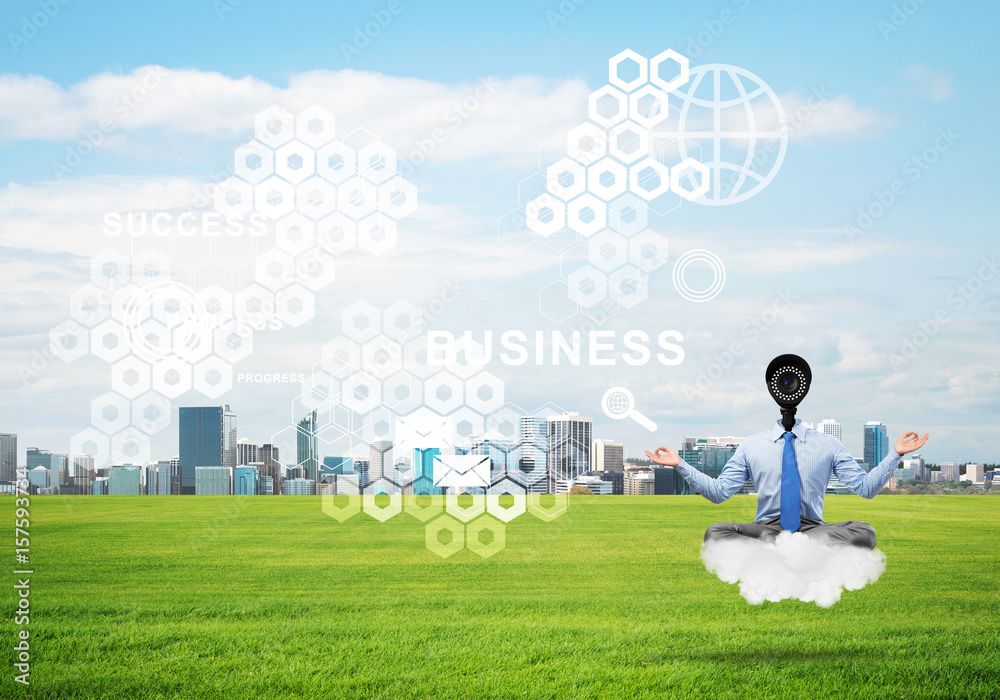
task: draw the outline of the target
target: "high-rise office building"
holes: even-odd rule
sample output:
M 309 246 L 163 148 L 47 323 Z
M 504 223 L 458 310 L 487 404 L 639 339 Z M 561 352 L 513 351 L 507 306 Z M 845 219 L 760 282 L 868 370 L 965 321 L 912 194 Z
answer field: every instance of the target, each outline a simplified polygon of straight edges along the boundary
M 92 493 L 92 484 L 95 474 L 95 459 L 93 455 L 73 455 L 73 478 L 76 489 L 76 493 L 83 495 Z
M 548 431 L 548 445 L 546 487 L 549 493 L 555 493 L 557 480 L 573 480 L 589 471 L 591 466 L 592 422 L 591 417 L 583 417 L 574 412 L 566 412 L 559 416 L 552 416 L 547 419 Z
M 18 455 L 17 446 L 17 435 L 13 433 L 0 433 L 0 482 L 11 483 L 16 482 L 16 475 Z
M 321 467 L 325 475 L 336 475 L 353 473 L 353 462 L 350 457 L 340 456 L 324 456 Z
M 284 486 L 286 495 L 316 495 L 316 483 L 312 480 L 301 478 L 286 479 Z
M 233 468 L 222 466 L 196 466 L 195 471 L 195 495 L 232 495 L 232 476 Z
M 280 495 L 280 483 L 282 468 L 280 460 L 280 450 L 276 445 L 268 444 L 263 444 L 260 449 L 259 454 L 261 464 L 260 471 L 260 479 L 263 481 L 270 480 L 271 484 L 270 489 L 263 487 L 259 490 L 261 494 Z
M 237 438 L 237 466 L 248 465 L 260 461 L 259 451 L 260 447 L 256 442 L 245 438 Z
M 913 470 L 914 476 L 913 478 L 920 480 L 928 480 L 926 465 L 921 455 L 915 453 L 909 455 L 906 459 L 902 460 L 902 464 L 903 468 L 908 468 Z
M 823 419 L 817 427 L 818 432 L 834 436 L 837 440 L 842 442 L 843 425 L 833 419 Z
M 491 469 L 491 482 L 498 480 L 513 472 L 516 479 L 521 476 L 518 468 L 519 458 L 518 441 L 503 437 L 500 433 L 494 432 L 470 437 L 466 453 L 472 455 L 481 455 L 490 457 Z
M 141 495 L 141 468 L 137 466 L 123 466 L 112 466 L 108 472 L 108 495 Z
M 363 489 L 371 480 L 369 477 L 370 473 L 370 462 L 369 457 L 365 456 L 365 457 L 356 456 L 351 460 L 353 461 L 354 469 L 358 481 L 359 487 Z
M 887 456 L 889 449 L 887 427 L 879 421 L 869 421 L 864 427 L 864 460 L 869 470 L 880 463 Z
M 316 433 L 317 413 L 314 409 L 297 424 L 297 465 L 303 467 L 305 478 L 315 482 L 317 478 L 319 460 L 318 455 L 318 442 Z
M 612 471 L 613 472 L 624 472 L 623 443 L 616 442 L 609 440 L 598 439 L 594 441 L 593 447 L 591 471 L 596 472 Z
M 687 483 L 680 474 L 673 467 L 655 467 L 652 469 L 654 477 L 654 495 L 683 495 L 691 492 Z
M 51 488 L 51 473 L 49 469 L 43 466 L 39 465 L 28 469 L 28 480 L 30 490 L 35 493 L 42 489 L 47 489 Z
M 743 438 L 731 437 L 711 437 L 705 438 L 685 437 L 678 455 L 686 462 L 711 477 L 717 478 L 742 442 Z
M 954 462 L 942 462 L 940 466 L 940 470 L 941 476 L 939 480 L 951 482 L 958 482 L 960 478 L 960 463 Z
M 520 442 L 518 448 L 518 466 L 521 478 L 526 484 L 529 491 L 534 492 L 545 492 L 547 488 L 546 480 L 549 440 L 548 431 L 548 423 L 545 418 L 537 416 L 522 416 L 520 420 Z
M 26 453 L 26 466 L 29 471 L 39 466 L 45 467 L 55 477 L 58 473 L 59 469 L 63 467 L 65 455 L 52 453 L 48 450 L 44 450 L 34 447 L 28 447 Z
M 236 467 L 233 471 L 233 490 L 235 495 L 257 495 L 259 486 L 259 477 L 258 470 L 252 466 L 244 465 Z
M 391 479 L 393 466 L 392 455 L 393 442 L 388 440 L 380 440 L 369 443 L 369 479 L 367 483 L 361 483 L 362 488 L 383 478 Z
M 651 471 L 630 471 L 625 473 L 624 480 L 624 489 L 625 495 L 655 495 L 655 474 Z
M 978 484 L 984 484 L 984 466 L 981 464 L 975 464 L 971 463 L 966 465 L 966 480 Z
M 441 453 L 439 448 L 413 448 L 413 474 L 412 493 L 418 495 L 441 495 L 441 488 L 434 485 L 434 465 L 435 457 Z
M 146 470 L 146 478 L 145 491 L 146 495 L 171 495 L 172 472 L 170 461 L 166 460 L 147 465 Z
M 236 414 L 227 403 L 221 406 L 203 407 L 179 407 L 179 458 L 181 494 L 196 494 L 196 467 L 235 467 L 237 460 L 237 427 Z

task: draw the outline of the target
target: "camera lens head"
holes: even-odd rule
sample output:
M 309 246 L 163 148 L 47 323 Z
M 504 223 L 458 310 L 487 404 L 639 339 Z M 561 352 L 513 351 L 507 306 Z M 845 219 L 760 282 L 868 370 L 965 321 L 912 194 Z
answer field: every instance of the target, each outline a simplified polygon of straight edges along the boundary
M 765 378 L 768 389 L 772 397 L 780 406 L 788 408 L 796 407 L 804 398 L 808 391 L 811 381 L 811 370 L 804 359 L 794 354 L 785 354 L 776 358 L 769 364 L 765 374 Z

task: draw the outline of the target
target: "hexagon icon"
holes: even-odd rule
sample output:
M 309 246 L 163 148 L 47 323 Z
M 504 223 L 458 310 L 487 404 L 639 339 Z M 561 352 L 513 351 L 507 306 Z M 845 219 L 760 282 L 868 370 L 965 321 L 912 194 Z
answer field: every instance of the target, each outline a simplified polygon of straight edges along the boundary
M 50 341 L 49 349 L 52 355 L 68 363 L 72 362 L 88 353 L 89 349 L 90 333 L 88 329 L 72 320 L 67 320 L 54 327 L 49 333 Z
M 448 493 L 445 497 L 445 508 L 447 513 L 453 517 L 461 521 L 466 523 L 484 513 L 486 503 L 485 494 L 481 493 Z
M 174 358 L 158 362 L 152 366 L 151 383 L 152 389 L 172 399 L 190 390 L 192 381 L 192 369 L 189 363 L 180 359 Z
M 545 193 L 530 201 L 526 206 L 526 222 L 528 227 L 543 237 L 552 235 L 566 226 L 566 209 L 564 203 L 550 194 Z
M 557 323 L 562 323 L 571 317 L 579 311 L 579 305 L 574 301 L 569 289 L 568 283 L 564 280 L 557 280 L 539 289 L 539 310 L 542 315 Z
M 359 171 L 362 176 L 369 181 L 378 184 L 383 183 L 397 175 L 397 155 L 395 150 L 385 145 L 380 141 L 376 141 L 360 149 L 357 154 Z
M 293 327 L 298 327 L 315 316 L 315 299 L 313 293 L 300 285 L 296 284 L 277 292 L 275 299 L 275 315 L 283 322 Z
M 484 414 L 497 410 L 504 404 L 504 382 L 493 374 L 484 371 L 475 375 L 470 379 L 466 381 L 465 388 L 466 403 L 475 410 Z
M 498 240 L 504 245 L 514 251 L 522 251 L 538 239 L 536 232 L 528 228 L 525 213 L 520 209 L 514 209 L 498 218 L 497 228 L 498 232 Z
M 323 370 L 330 373 L 334 378 L 343 379 L 349 375 L 353 367 L 357 367 L 360 363 L 360 346 L 350 338 L 344 335 L 340 335 L 322 345 L 320 365 Z
M 376 307 L 366 301 L 357 301 L 345 308 L 342 313 L 342 328 L 345 333 L 351 336 L 357 336 L 367 330 L 378 332 L 381 327 L 381 313 Z
M 587 172 L 587 189 L 602 200 L 607 202 L 626 192 L 628 187 L 628 174 L 626 168 L 614 159 L 605 157 L 590 166 Z
M 607 221 L 607 215 L 606 204 L 590 193 L 586 193 L 575 199 L 567 205 L 567 223 L 570 228 L 584 236 L 590 236 L 606 227 Z
M 337 204 L 337 191 L 336 186 L 318 176 L 314 175 L 297 185 L 296 190 L 297 209 L 309 219 L 318 220 L 336 210 Z
M 312 250 L 297 258 L 295 262 L 296 272 L 296 277 L 302 286 L 313 291 L 318 291 L 335 282 L 335 259 L 323 250 Z
M 503 523 L 488 516 L 483 516 L 470 523 L 466 529 L 466 545 L 469 549 L 485 559 L 490 557 L 505 548 L 505 528 Z
M 636 89 L 647 82 L 649 64 L 647 59 L 634 51 L 626 49 L 609 60 L 609 79 L 611 84 L 627 92 Z
M 402 347 L 394 341 L 380 334 L 376 334 L 369 338 L 359 340 L 362 345 L 362 368 L 379 379 L 384 379 L 402 369 Z
M 139 293 L 141 288 L 137 284 L 129 283 L 119 287 L 112 292 L 111 297 L 111 318 L 123 323 L 128 316 L 132 321 L 142 320 L 134 315 L 140 311 L 137 305 L 132 304 L 139 300 Z
M 133 399 L 150 389 L 151 373 L 150 366 L 134 356 L 129 356 L 113 364 L 111 375 L 111 384 L 113 389 L 128 398 Z
M 127 257 L 116 251 L 109 249 L 91 257 L 91 281 L 99 287 L 109 290 L 114 290 L 128 283 L 131 278 L 130 262 Z
M 265 322 L 274 316 L 274 294 L 259 284 L 254 283 L 246 286 L 236 293 L 234 301 L 234 313 L 236 318 L 241 321 L 257 317 Z
M 295 207 L 294 186 L 290 183 L 276 176 L 272 175 L 261 182 L 254 187 L 254 208 L 268 217 L 275 220 L 293 211 Z
M 249 183 L 256 184 L 274 173 L 274 151 L 259 141 L 252 141 L 238 147 L 235 151 L 235 175 Z
M 355 151 L 340 141 L 334 141 L 317 150 L 317 173 L 326 180 L 336 185 L 340 184 L 352 177 L 357 175 L 357 163 Z
M 546 181 L 548 192 L 565 201 L 572 199 L 585 191 L 586 187 L 586 171 L 579 163 L 569 158 L 564 158 L 547 168 Z
M 362 248 L 375 255 L 380 255 L 395 247 L 397 240 L 397 225 L 394 219 L 383 216 L 379 211 L 372 214 L 358 223 L 357 237 L 358 243 Z
M 633 193 L 626 193 L 609 203 L 608 212 L 609 226 L 625 236 L 630 236 L 646 228 L 648 220 L 648 208 L 645 202 Z
M 237 218 L 245 216 L 254 208 L 254 186 L 236 177 L 229 177 L 216 187 L 214 195 L 214 209 L 225 216 Z
M 574 160 L 585 165 L 589 165 L 605 155 L 607 151 L 607 133 L 605 129 L 591 122 L 586 122 L 569 131 L 567 137 L 567 155 Z
M 297 184 L 316 173 L 316 158 L 314 150 L 302 142 L 294 140 L 283 145 L 275 151 L 275 159 L 274 174 L 294 184 Z
M 355 246 L 356 242 L 357 223 L 344 216 L 337 210 L 317 222 L 316 233 L 316 242 L 318 247 L 332 255 L 340 255 Z
M 133 257 L 131 265 L 133 280 L 141 285 L 153 282 L 161 282 L 170 278 L 172 265 L 171 260 L 167 255 L 155 250 L 146 250 Z
M 604 300 L 607 296 L 607 282 L 603 273 L 597 268 L 592 265 L 585 265 L 569 274 L 568 279 L 568 291 L 570 299 L 585 308 L 590 307 Z
M 90 352 L 109 363 L 117 361 L 129 353 L 129 339 L 127 333 L 121 324 L 113 320 L 108 320 L 91 329 Z
M 415 305 L 407 301 L 399 301 L 387 307 L 382 313 L 382 330 L 385 335 L 400 342 L 407 342 L 419 335 L 423 328 L 423 312 Z
M 649 82 L 667 92 L 674 90 L 688 82 L 689 76 L 689 60 L 672 49 L 669 49 L 650 59 Z
M 444 504 L 444 496 L 435 494 L 405 494 L 403 497 L 404 512 L 412 516 L 422 522 L 426 522 L 437 515 L 442 512 Z
M 200 305 L 204 310 L 211 325 L 220 325 L 224 320 L 233 318 L 233 296 L 230 292 L 215 284 L 211 284 L 195 293 Z
M 383 380 L 382 391 L 382 401 L 397 414 L 404 415 L 411 413 L 420 407 L 423 401 L 423 389 L 421 381 L 403 370 Z
M 644 127 L 651 129 L 667 118 L 669 111 L 668 95 L 652 85 L 646 85 L 629 96 L 629 119 Z
M 144 394 L 132 402 L 131 423 L 147 434 L 154 434 L 168 427 L 171 423 L 172 406 L 168 398 L 153 391 Z
M 463 404 L 463 383 L 461 379 L 445 371 L 439 371 L 424 381 L 424 403 L 433 410 L 444 415 L 456 410 Z
M 710 185 L 710 172 L 708 167 L 689 156 L 671 169 L 671 189 L 680 196 L 689 201 L 694 201 L 708 192 Z M 696 176 L 700 176 L 700 182 L 694 186 L 689 186 L 688 181 L 696 182 Z
M 402 493 L 398 486 L 390 480 L 383 478 L 370 484 L 363 489 L 362 508 L 365 513 L 382 522 L 402 512 Z
M 400 219 L 412 213 L 416 210 L 418 202 L 418 192 L 415 185 L 401 176 L 396 175 L 378 186 L 377 192 L 378 206 L 383 213 L 395 219 Z
M 632 163 L 647 155 L 649 151 L 648 131 L 634 122 L 626 121 L 611 129 L 609 136 L 609 154 L 626 163 Z
M 258 141 L 272 148 L 276 148 L 292 140 L 294 136 L 294 118 L 290 113 L 276 105 L 272 105 L 255 116 L 255 136 Z
M 193 388 L 210 398 L 215 398 L 232 389 L 232 366 L 217 356 L 211 356 L 195 365 L 193 372 Z
M 546 522 L 552 521 L 557 517 L 565 512 L 568 507 L 569 501 L 568 495 L 564 494 L 549 494 L 529 493 L 527 496 L 528 510 L 531 514 Z
M 588 241 L 588 256 L 590 263 L 602 272 L 606 273 L 629 262 L 629 243 L 624 237 L 613 231 L 607 230 L 592 236 Z
M 255 265 L 256 273 L 255 277 L 256 281 L 272 290 L 278 290 L 294 282 L 296 277 L 294 261 L 291 255 L 278 249 L 272 249 L 259 256 L 256 260 Z
M 297 211 L 289 214 L 278 220 L 275 226 L 275 239 L 277 247 L 292 256 L 299 255 L 315 246 L 315 224 Z
M 648 202 L 653 200 L 669 191 L 670 187 L 670 173 L 668 168 L 651 157 L 647 157 L 630 167 L 629 172 L 629 190 Z
M 70 317 L 78 322 L 87 326 L 92 327 L 110 317 L 110 304 L 111 298 L 109 292 L 93 284 L 88 284 L 70 293 Z
M 358 176 L 353 176 L 338 186 L 338 206 L 345 215 L 355 220 L 360 220 L 374 212 L 377 207 L 377 187 L 372 183 Z
M 131 407 L 129 401 L 121 395 L 112 390 L 103 394 L 91 402 L 91 425 L 104 433 L 113 434 L 122 430 L 130 424 L 131 414 Z
M 454 426 L 454 433 L 461 438 L 468 439 L 475 435 L 481 435 L 484 430 L 485 421 L 482 415 L 466 405 L 462 405 L 448 417 Z
M 668 262 L 668 239 L 652 230 L 646 229 L 635 236 L 628 242 L 629 248 L 629 261 L 642 271 L 648 273 L 660 267 Z
M 73 458 L 77 456 L 88 455 L 94 457 L 94 468 L 108 465 L 110 453 L 110 438 L 92 426 L 73 435 L 71 439 L 70 458 L 70 464 L 74 465 Z M 74 466 L 74 475 L 77 471 Z
M 150 441 L 148 436 L 134 426 L 130 426 L 112 437 L 110 445 L 112 462 L 119 463 L 144 464 L 150 460 Z
M 610 128 L 626 118 L 628 111 L 627 98 L 625 94 L 611 85 L 607 85 L 589 95 L 588 106 L 588 115 L 591 120 L 602 126 Z
M 525 513 L 527 507 L 526 488 L 509 478 L 504 478 L 489 487 L 486 497 L 487 512 L 494 517 L 506 523 Z
M 381 384 L 375 377 L 363 372 L 355 371 L 343 381 L 340 403 L 358 413 L 363 414 L 368 413 L 381 403 Z
M 425 542 L 427 549 L 443 558 L 449 557 L 464 548 L 465 530 L 463 524 L 447 515 L 443 515 L 427 523 L 425 534 Z
M 362 496 L 358 493 L 333 494 L 325 493 L 322 496 L 322 511 L 339 522 L 343 522 L 361 512 Z M 350 482 L 357 490 L 357 477 L 352 475 L 339 475 L 337 479 L 338 483 L 338 491 L 341 487 L 341 479 Z
M 314 105 L 297 114 L 295 118 L 295 135 L 296 139 L 313 148 L 318 148 L 332 140 L 335 136 L 335 116 L 327 110 L 317 105 Z
M 228 324 L 217 328 L 213 332 L 213 340 L 212 344 L 214 353 L 232 364 L 249 356 L 253 350 L 253 330 L 248 324 Z
M 636 265 L 626 265 L 610 273 L 608 279 L 609 296 L 625 308 L 631 308 L 648 297 L 648 275 L 640 270 Z

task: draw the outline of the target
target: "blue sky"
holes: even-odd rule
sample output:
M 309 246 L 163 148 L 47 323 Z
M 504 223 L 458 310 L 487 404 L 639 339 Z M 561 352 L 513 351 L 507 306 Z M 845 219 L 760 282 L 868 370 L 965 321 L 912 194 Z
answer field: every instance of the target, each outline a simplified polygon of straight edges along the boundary
M 257 99 L 317 97 L 347 128 L 368 127 L 403 151 L 441 120 L 421 113 L 419 105 L 460 99 L 486 75 L 503 82 L 502 100 L 473 116 L 412 179 L 420 189 L 421 207 L 392 254 L 340 268 L 340 280 L 318 297 L 316 321 L 278 336 L 261 337 L 237 371 L 258 371 L 275 363 L 296 372 L 316 359 L 322 343 L 337 332 L 339 311 L 353 300 L 433 299 L 446 278 L 466 279 L 469 290 L 436 323 L 445 330 L 568 329 L 537 314 L 537 290 L 559 274 L 560 257 L 544 246 L 529 249 L 530 265 L 506 253 L 495 241 L 496 219 L 517 205 L 518 184 L 537 170 L 537 151 L 586 116 L 585 94 L 607 83 L 607 59 L 628 47 L 649 57 L 669 47 L 692 55 L 691 64 L 738 64 L 768 82 L 788 109 L 817 88 L 834 96 L 830 106 L 791 139 L 781 172 L 762 193 L 731 207 L 682 206 L 654 223 L 671 240 L 671 256 L 692 248 L 710 248 L 726 261 L 727 285 L 721 296 L 703 305 L 686 304 L 673 293 L 668 271 L 650 280 L 650 299 L 608 323 L 619 330 L 676 328 L 686 332 L 687 359 L 681 366 L 610 373 L 583 367 L 551 372 L 491 366 L 506 383 L 508 400 L 527 408 L 551 401 L 596 418 L 595 434 L 624 440 L 634 456 L 652 442 L 675 445 L 683 435 L 746 435 L 774 418 L 759 376 L 771 356 L 793 349 L 813 362 L 817 383 L 801 412 L 806 421 L 834 417 L 844 422 L 846 446 L 859 455 L 862 423 L 882 419 L 893 435 L 911 428 L 933 433 L 924 453 L 931 460 L 1000 461 L 995 437 L 1000 397 L 1000 284 L 993 275 L 959 310 L 948 292 L 976 277 L 985 259 L 998 254 L 995 182 L 998 48 L 992 35 L 1000 10 L 993 3 L 914 2 L 903 23 L 894 2 L 809 3 L 775 2 L 646 3 L 543 2 L 437 5 L 426 3 L 297 3 L 295 7 L 249 0 L 222 14 L 207 0 L 165 4 L 68 2 L 15 52 L 10 39 L 40 7 L 34 2 L 14 2 L 0 25 L 0 192 L 3 304 L 10 322 L 0 338 L 3 375 L 0 427 L 23 435 L 22 442 L 66 452 L 69 435 L 88 425 L 89 401 L 108 389 L 108 366 L 92 357 L 46 367 L 40 379 L 25 386 L 16 374 L 54 326 L 67 318 L 69 293 L 86 282 L 88 258 L 109 245 L 99 228 L 101 206 L 124 210 L 176 182 L 203 182 L 252 136 Z M 147 105 L 62 181 L 54 184 L 52 166 L 110 106 L 118 83 L 148 66 L 164 66 L 173 99 Z M 726 370 L 725 378 L 693 402 L 680 398 L 698 376 L 782 290 L 790 290 L 800 301 Z M 238 407 L 246 434 L 263 442 L 278 425 L 267 404 L 295 398 L 284 389 L 241 387 L 225 398 Z M 597 400 L 612 381 L 631 386 L 638 401 L 664 428 L 656 435 L 600 417 Z M 905 180 L 905 192 L 858 240 L 848 241 L 841 230 L 896 180 Z M 888 357 L 942 308 L 950 321 L 912 360 L 893 368 Z M 941 130 L 957 136 L 914 181 L 904 163 L 933 146 Z M 347 60 L 343 50 L 374 15 L 392 18 Z M 442 251 L 457 251 L 455 266 L 442 264 Z M 162 435 L 156 444 L 162 454 L 176 448 Z

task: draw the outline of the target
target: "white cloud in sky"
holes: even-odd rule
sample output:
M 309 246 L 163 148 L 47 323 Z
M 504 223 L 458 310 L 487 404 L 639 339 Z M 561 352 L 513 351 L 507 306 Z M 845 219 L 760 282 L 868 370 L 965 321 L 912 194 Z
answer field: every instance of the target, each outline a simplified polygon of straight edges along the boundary
M 909 84 L 900 91 L 907 96 L 926 99 L 936 102 L 940 102 L 951 98 L 954 94 L 949 76 L 942 71 L 924 64 L 917 64 L 905 68 L 904 77 Z

